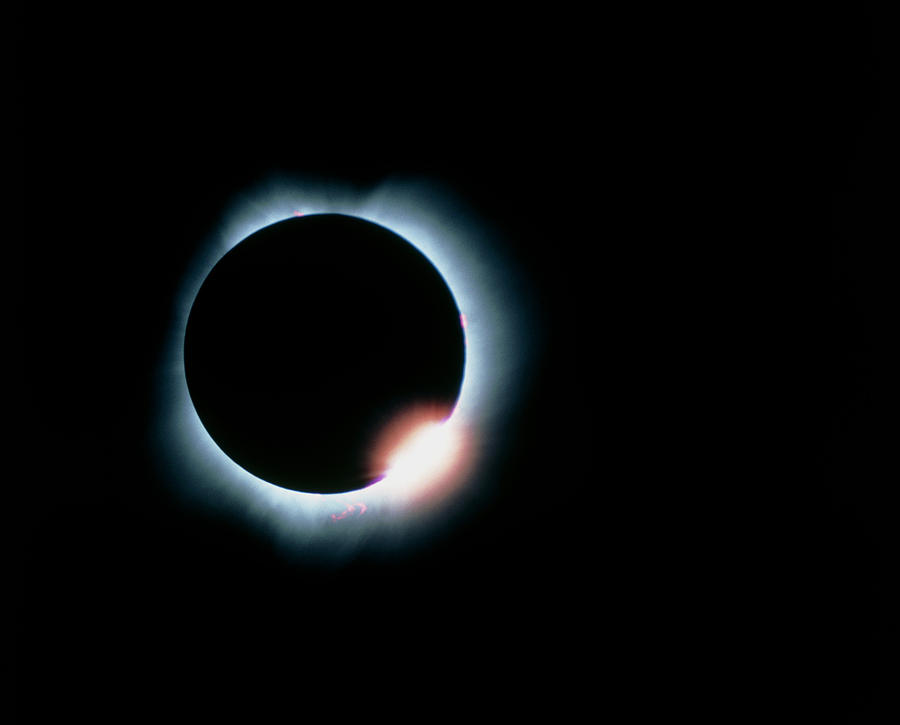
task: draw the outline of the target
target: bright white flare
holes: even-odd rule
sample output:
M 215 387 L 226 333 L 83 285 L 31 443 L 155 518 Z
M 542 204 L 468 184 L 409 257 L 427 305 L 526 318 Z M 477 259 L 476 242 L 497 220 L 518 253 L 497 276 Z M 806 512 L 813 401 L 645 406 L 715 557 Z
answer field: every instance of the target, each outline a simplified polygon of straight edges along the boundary
M 392 482 L 429 480 L 439 477 L 453 465 L 459 451 L 459 438 L 453 426 L 436 423 L 427 423 L 419 427 L 400 444 L 389 460 L 387 478 Z

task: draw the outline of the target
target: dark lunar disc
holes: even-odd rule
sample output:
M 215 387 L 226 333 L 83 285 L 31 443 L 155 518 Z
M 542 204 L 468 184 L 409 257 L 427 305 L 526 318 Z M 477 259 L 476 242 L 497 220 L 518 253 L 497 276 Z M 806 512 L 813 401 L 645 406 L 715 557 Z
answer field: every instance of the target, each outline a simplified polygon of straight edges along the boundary
M 321 214 L 289 219 L 256 231 L 231 250 L 213 268 L 196 296 L 188 320 L 184 350 L 185 372 L 190 395 L 203 425 L 223 451 L 243 468 L 266 481 L 290 489 L 319 493 L 334 493 L 361 488 L 381 478 L 385 471 L 372 468 L 372 446 L 390 422 L 412 409 L 426 408 L 437 420 L 449 416 L 458 397 L 463 374 L 465 351 L 459 312 L 447 284 L 427 258 L 403 238 L 378 225 L 349 215 Z

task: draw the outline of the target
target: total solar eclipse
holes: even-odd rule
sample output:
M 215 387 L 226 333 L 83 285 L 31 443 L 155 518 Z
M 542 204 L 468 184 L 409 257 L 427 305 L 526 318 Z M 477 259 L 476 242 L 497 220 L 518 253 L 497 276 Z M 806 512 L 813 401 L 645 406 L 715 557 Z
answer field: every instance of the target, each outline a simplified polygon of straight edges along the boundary
M 279 487 L 310 493 L 330 494 L 359 490 L 381 479 L 387 473 L 387 462 L 375 455 L 379 438 L 392 423 L 412 411 L 438 423 L 449 418 L 460 394 L 465 362 L 465 338 L 458 307 L 446 282 L 427 257 L 401 236 L 373 222 L 353 216 L 329 213 L 292 217 L 257 230 L 226 253 L 207 275 L 190 309 L 184 340 L 184 368 L 189 395 L 203 426 L 225 454 L 248 472 Z
M 272 176 L 232 197 L 198 239 L 172 304 L 171 326 L 158 363 L 153 461 L 178 503 L 261 535 L 286 556 L 335 565 L 364 553 L 379 556 L 413 552 L 491 500 L 496 491 L 494 471 L 514 433 L 516 406 L 525 389 L 541 343 L 542 322 L 515 261 L 503 251 L 504 235 L 449 187 L 433 180 L 392 178 L 364 188 L 334 179 Z

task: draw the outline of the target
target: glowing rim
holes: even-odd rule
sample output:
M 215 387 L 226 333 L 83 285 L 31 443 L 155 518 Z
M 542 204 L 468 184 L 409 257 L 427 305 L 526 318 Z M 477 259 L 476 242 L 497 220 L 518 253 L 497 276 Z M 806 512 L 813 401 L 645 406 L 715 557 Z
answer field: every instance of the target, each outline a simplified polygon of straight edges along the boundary
M 449 512 L 476 479 L 482 479 L 490 459 L 484 452 L 494 448 L 502 436 L 504 418 L 526 373 L 529 355 L 524 326 L 529 323 L 527 339 L 535 345 L 535 330 L 508 259 L 501 259 L 484 222 L 477 219 L 445 189 L 426 181 L 389 181 L 363 193 L 347 185 L 313 180 L 275 179 L 238 199 L 218 230 L 199 250 L 176 302 L 170 336 L 160 365 L 158 426 L 156 434 L 159 468 L 180 495 L 192 503 L 239 518 L 272 536 L 285 550 L 308 553 L 316 551 L 331 559 L 355 553 L 361 545 L 404 546 L 436 526 L 438 512 Z M 210 270 L 225 253 L 256 230 L 295 214 L 344 213 L 375 222 L 400 235 L 423 253 L 444 277 L 465 319 L 466 367 L 459 400 L 451 418 L 445 423 L 475 444 L 468 448 L 466 469 L 449 491 L 430 499 L 406 486 L 392 486 L 391 475 L 361 491 L 323 495 L 292 491 L 267 483 L 240 467 L 223 453 L 204 428 L 189 397 L 183 367 L 184 332 L 193 300 Z

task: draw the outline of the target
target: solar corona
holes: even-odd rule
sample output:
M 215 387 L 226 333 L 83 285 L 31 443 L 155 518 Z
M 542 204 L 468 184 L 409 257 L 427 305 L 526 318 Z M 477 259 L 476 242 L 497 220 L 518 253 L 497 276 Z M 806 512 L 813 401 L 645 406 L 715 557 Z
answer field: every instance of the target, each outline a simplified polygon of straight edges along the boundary
M 158 369 L 157 463 L 180 501 L 235 520 L 269 538 L 285 552 L 335 561 L 363 550 L 393 551 L 414 547 L 490 494 L 490 470 L 527 373 L 536 328 L 514 266 L 500 252 L 496 233 L 448 189 L 424 180 L 390 180 L 368 189 L 315 179 L 273 179 L 236 198 L 209 237 L 199 245 L 173 310 L 168 342 Z M 289 378 L 290 387 L 273 383 Z

